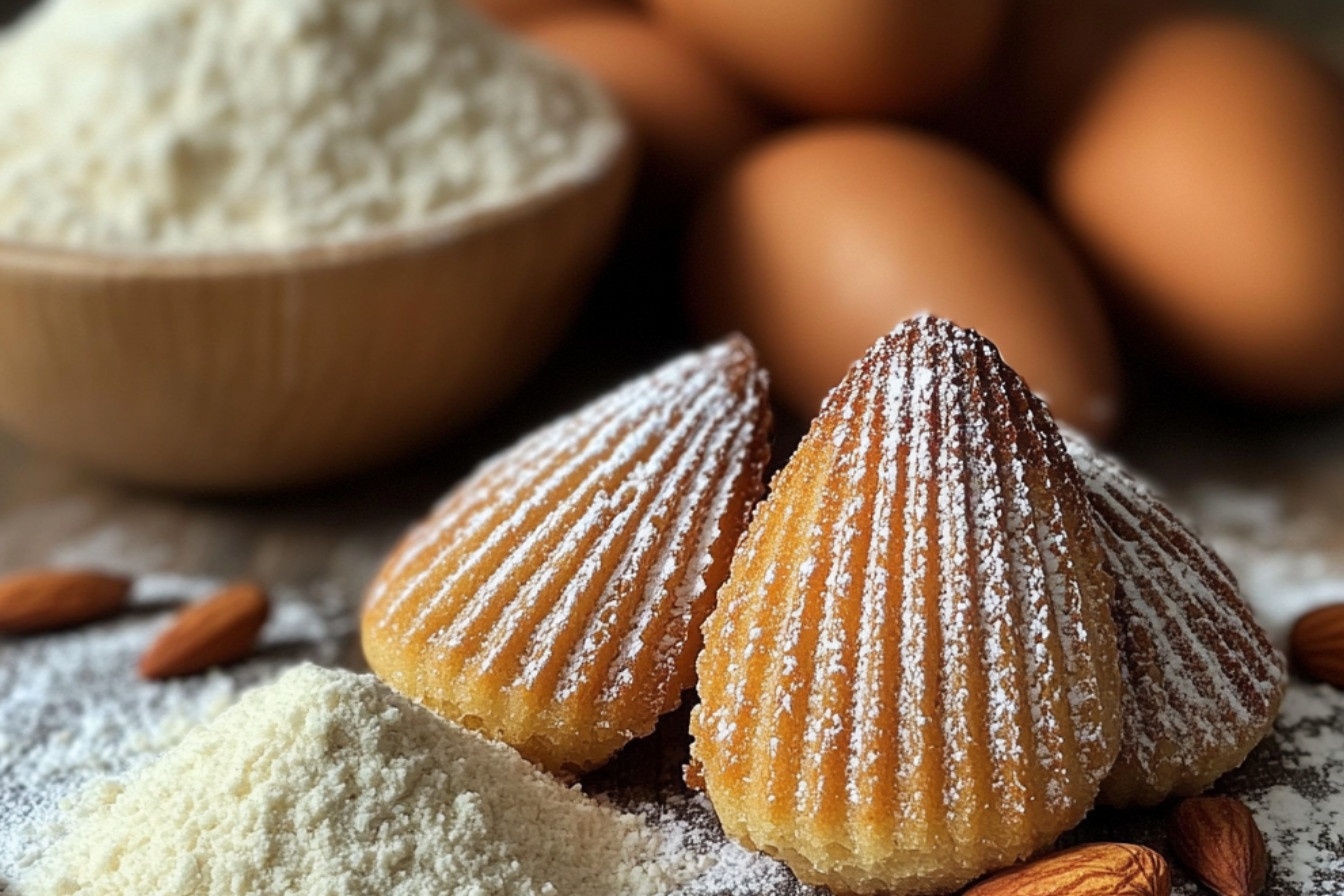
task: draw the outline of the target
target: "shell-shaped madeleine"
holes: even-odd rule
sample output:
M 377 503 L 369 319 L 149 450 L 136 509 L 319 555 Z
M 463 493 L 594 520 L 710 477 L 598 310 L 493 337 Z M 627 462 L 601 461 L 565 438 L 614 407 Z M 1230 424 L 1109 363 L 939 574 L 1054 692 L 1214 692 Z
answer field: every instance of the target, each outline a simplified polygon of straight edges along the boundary
M 693 683 L 700 628 L 727 573 L 730 556 L 763 489 L 770 423 L 766 378 L 749 344 L 739 337 L 671 362 L 539 431 L 483 465 L 444 499 L 396 548 L 371 587 L 362 619 L 362 642 L 369 664 L 388 684 L 446 716 L 513 745 L 529 758 L 553 770 L 582 770 L 601 763 L 626 742 L 652 730 L 659 715 L 678 705 L 682 691 Z
M 1119 747 L 1116 637 L 1107 606 L 1113 588 L 1090 524 L 1083 488 L 1048 412 L 983 337 L 925 316 L 906 322 L 873 346 L 835 390 L 753 519 L 705 630 L 705 647 L 698 662 L 700 703 L 692 718 L 694 768 L 729 834 L 785 860 L 802 880 L 848 892 L 942 893 L 1043 847 L 1085 815 Z
M 1073 433 L 1066 433 L 1066 443 L 1086 484 L 1097 530 L 1117 587 L 1112 610 L 1119 637 L 1122 678 L 1122 741 L 1116 765 L 1102 786 L 1101 801 L 1113 805 L 1153 805 L 1173 795 L 1190 795 L 1204 790 L 1221 774 L 1237 766 L 1273 726 L 1286 682 L 1286 665 L 1241 598 L 1236 581 L 1223 562 L 1144 485 L 1128 474 L 1116 460 L 1101 453 Z

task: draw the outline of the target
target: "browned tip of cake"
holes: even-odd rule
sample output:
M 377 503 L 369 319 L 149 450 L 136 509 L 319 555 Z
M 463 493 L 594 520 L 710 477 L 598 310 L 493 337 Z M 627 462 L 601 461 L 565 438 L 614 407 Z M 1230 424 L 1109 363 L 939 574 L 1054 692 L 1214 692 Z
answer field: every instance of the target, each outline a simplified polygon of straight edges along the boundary
M 1049 413 L 982 336 L 924 316 L 905 322 L 877 343 L 837 386 L 752 521 L 706 629 L 699 667 L 701 704 L 692 715 L 693 755 L 725 829 L 741 841 L 785 859 L 801 879 L 854 893 L 942 893 L 1046 846 L 1085 814 L 1118 750 L 1118 669 L 1108 603 L 1112 586 L 1092 531 L 1083 489 Z
M 1065 440 L 1087 487 L 1098 533 L 1117 587 L 1112 609 L 1120 640 L 1123 736 L 1116 766 L 1102 787 L 1101 801 L 1114 805 L 1154 805 L 1172 795 L 1190 795 L 1206 789 L 1218 776 L 1240 764 L 1271 729 L 1286 685 L 1286 663 L 1254 618 L 1227 566 L 1146 487 L 1123 469 L 1119 462 L 1095 449 L 1080 437 L 1068 432 Z
M 651 732 L 659 715 L 675 707 L 693 680 L 702 624 L 727 573 L 730 556 L 763 489 L 770 425 L 767 379 L 746 339 L 736 336 L 707 349 L 680 357 L 537 432 L 484 464 L 450 494 L 394 551 L 370 590 L 363 619 L 363 645 L 371 667 L 388 683 L 446 716 L 511 744 L 549 769 L 581 770 L 599 764 L 630 739 Z

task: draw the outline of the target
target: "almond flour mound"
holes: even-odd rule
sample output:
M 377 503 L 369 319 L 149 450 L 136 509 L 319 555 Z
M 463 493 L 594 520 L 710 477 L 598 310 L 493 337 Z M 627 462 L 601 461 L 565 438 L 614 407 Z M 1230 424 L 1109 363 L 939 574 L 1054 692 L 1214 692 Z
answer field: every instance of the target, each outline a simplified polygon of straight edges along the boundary
M 449 0 L 47 0 L 0 37 L 0 238 L 67 247 L 119 250 L 216 251 L 234 249 L 272 250 L 361 238 L 391 228 L 449 224 L 594 177 L 623 141 L 623 127 L 608 100 L 589 79 L 524 47 Z
M 539 771 L 510 749 L 443 720 L 389 690 L 372 676 L 303 665 L 268 686 L 253 691 L 211 722 L 195 729 L 174 749 L 124 782 L 106 781 L 92 787 L 67 811 L 64 836 L 19 883 L 23 896 L 125 896 L 284 894 L 305 896 L 645 896 L 673 891 L 699 869 L 664 858 L 659 835 L 641 818 L 598 803 Z

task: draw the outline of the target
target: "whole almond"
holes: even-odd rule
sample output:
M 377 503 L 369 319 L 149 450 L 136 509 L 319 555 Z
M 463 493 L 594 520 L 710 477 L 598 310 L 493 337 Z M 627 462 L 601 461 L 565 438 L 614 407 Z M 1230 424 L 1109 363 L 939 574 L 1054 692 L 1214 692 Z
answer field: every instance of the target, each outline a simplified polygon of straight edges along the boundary
M 1263 838 L 1249 809 L 1239 801 L 1227 796 L 1185 798 L 1173 811 L 1168 824 L 1168 838 L 1175 856 L 1206 886 L 1221 896 L 1254 896 L 1265 887 L 1268 862 Z
M 242 659 L 252 651 L 259 633 L 269 614 L 269 602 L 266 594 L 257 584 L 237 583 L 223 589 L 205 600 L 183 610 L 142 656 L 137 667 L 144 678 L 159 679 L 191 675 L 213 666 L 226 664 Z
M 1142 846 L 1118 843 L 1096 843 L 1065 850 L 1008 870 L 986 879 L 964 892 L 964 896 L 1169 896 L 1171 889 L 1169 867 L 1160 854 Z
M 1294 626 L 1290 638 L 1291 658 L 1297 670 L 1304 675 L 1344 688 L 1344 602 L 1321 607 L 1302 616 Z
M 126 606 L 132 582 L 129 578 L 87 571 L 34 570 L 16 574 L 0 579 L 0 633 L 30 633 L 55 630 L 89 622 L 112 615 Z

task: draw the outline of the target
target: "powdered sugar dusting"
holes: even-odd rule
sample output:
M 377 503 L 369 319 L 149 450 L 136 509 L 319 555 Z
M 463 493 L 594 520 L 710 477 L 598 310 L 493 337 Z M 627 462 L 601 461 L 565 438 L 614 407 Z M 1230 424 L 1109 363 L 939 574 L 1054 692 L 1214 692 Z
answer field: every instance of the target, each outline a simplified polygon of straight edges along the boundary
M 1236 581 L 1221 560 L 1191 532 L 1146 487 L 1077 436 L 1067 440 L 1072 455 L 1086 481 L 1108 562 L 1117 579 L 1114 611 L 1121 640 L 1124 733 L 1121 755 L 1103 794 L 1108 801 L 1154 803 L 1171 794 L 1202 791 L 1219 774 L 1238 763 L 1267 732 L 1274 719 L 1286 679 L 1286 665 L 1241 600 Z
M 762 485 L 769 418 L 764 375 L 745 340 L 736 339 L 684 356 L 557 421 L 485 463 L 438 506 L 395 553 L 370 592 L 366 637 L 424 654 L 438 707 L 459 718 L 491 719 L 522 701 L 548 715 L 566 715 L 569 728 L 594 728 L 612 743 L 650 729 L 659 714 L 676 705 L 691 679 L 701 623 L 727 570 L 727 560 Z M 420 697 L 427 685 L 389 678 Z
M 1344 551 L 1323 548 L 1340 525 L 1319 508 L 1308 512 L 1296 511 L 1280 491 L 1262 488 L 1249 488 L 1225 482 L 1205 481 L 1183 495 L 1183 505 L 1219 556 L 1225 560 L 1242 586 L 1242 594 L 1275 646 L 1286 651 L 1290 629 L 1298 618 L 1316 607 L 1344 601 Z M 1328 494 L 1322 496 L 1322 505 L 1333 512 L 1338 505 L 1330 506 Z
M 693 717 L 694 753 L 728 831 L 786 857 L 807 877 L 854 889 L 919 876 L 925 888 L 966 881 L 990 862 L 1009 862 L 1041 846 L 1082 817 L 1115 753 L 1117 732 L 1108 712 L 1119 694 L 1101 555 L 1091 543 L 1085 498 L 1047 413 L 984 340 L 940 320 L 917 317 L 877 344 L 837 387 L 752 523 L 709 623 L 699 667 L 702 703 Z
M 1338 892 L 1344 885 L 1344 703 L 1337 689 L 1324 685 L 1290 687 L 1283 701 L 1280 729 L 1292 729 L 1294 734 L 1279 745 L 1284 775 L 1277 782 L 1254 788 L 1243 798 L 1252 811 L 1265 838 L 1272 865 L 1289 890 L 1300 894 Z

